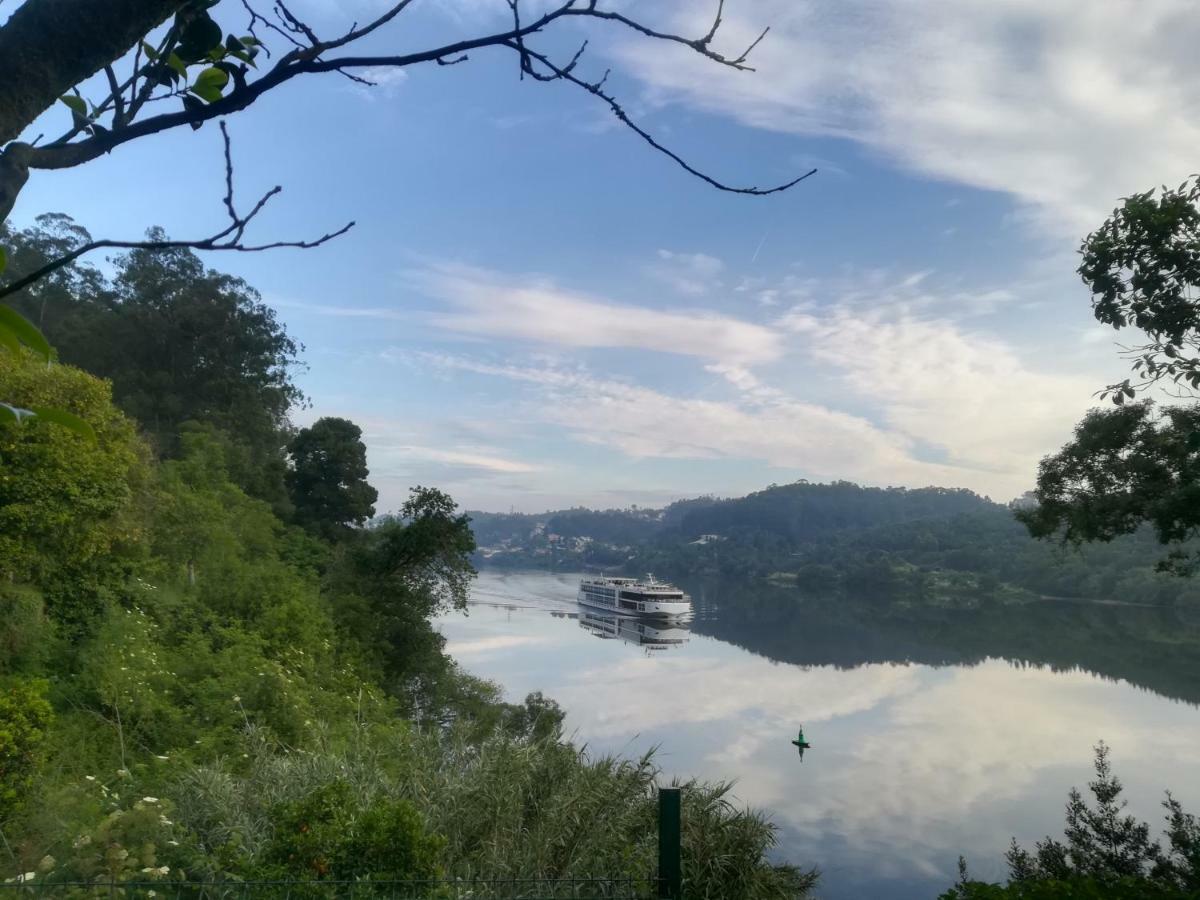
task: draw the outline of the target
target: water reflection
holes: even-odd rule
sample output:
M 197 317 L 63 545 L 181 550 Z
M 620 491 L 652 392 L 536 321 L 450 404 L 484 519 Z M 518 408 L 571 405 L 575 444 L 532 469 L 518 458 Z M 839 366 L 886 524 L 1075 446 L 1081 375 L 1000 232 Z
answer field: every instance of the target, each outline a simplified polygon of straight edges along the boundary
M 804 666 L 831 665 L 846 669 L 869 663 L 918 663 L 938 667 L 977 664 L 996 657 L 1018 665 L 1044 666 L 1053 671 L 1069 672 L 1078 669 L 1112 680 L 1122 680 L 1170 698 L 1200 705 L 1200 609 L 1064 602 L 1047 602 L 1017 607 L 999 605 L 970 609 L 881 606 L 866 599 L 852 601 L 801 597 L 795 590 L 766 584 L 725 581 L 697 581 L 688 585 L 698 609 L 694 630 L 778 661 Z
M 997 879 L 1004 873 L 1001 855 L 1012 834 L 1026 844 L 1061 829 L 1066 790 L 1089 780 L 1092 743 L 1106 738 L 1136 814 L 1157 823 L 1162 788 L 1173 787 L 1187 807 L 1200 809 L 1200 678 L 1196 670 L 1197 623 L 1170 611 L 1124 608 L 1045 607 L 972 611 L 910 610 L 802 599 L 795 592 L 762 586 L 695 582 L 685 586 L 698 610 L 685 641 L 651 653 L 640 640 L 619 639 L 620 623 L 604 623 L 612 639 L 595 640 L 572 602 L 573 586 L 565 576 L 484 574 L 479 592 L 491 603 L 506 597 L 513 608 L 473 610 L 470 617 L 444 620 L 449 651 L 475 673 L 499 681 L 514 698 L 541 689 L 567 709 L 567 731 L 599 752 L 638 753 L 658 744 L 660 763 L 668 773 L 734 780 L 739 800 L 767 810 L 781 829 L 780 857 L 823 868 L 822 897 L 934 897 L 952 881 L 958 853 L 966 853 L 976 874 Z M 798 761 L 792 739 L 800 725 L 817 746 Z
M 689 638 L 688 622 L 681 619 L 657 620 L 611 615 L 581 607 L 578 617 L 579 627 L 593 635 L 605 640 L 618 639 L 641 648 L 648 652 L 668 650 L 686 643 Z

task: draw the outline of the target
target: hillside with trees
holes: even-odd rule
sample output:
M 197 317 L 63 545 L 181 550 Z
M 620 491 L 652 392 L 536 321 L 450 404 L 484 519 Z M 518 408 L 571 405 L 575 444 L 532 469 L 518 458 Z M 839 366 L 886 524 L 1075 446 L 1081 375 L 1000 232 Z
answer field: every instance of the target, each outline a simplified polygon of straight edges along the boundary
M 17 298 L 18 306 L 62 351 L 52 365 L 29 348 L 0 348 L 0 395 L 15 408 L 52 411 L 0 423 L 0 877 L 34 888 L 53 882 L 156 882 L 165 891 L 186 880 L 491 878 L 648 877 L 655 869 L 654 762 L 594 757 L 561 738 L 562 710 L 536 693 L 521 703 L 503 703 L 498 688 L 467 675 L 448 658 L 431 618 L 467 603 L 475 541 L 468 518 L 442 490 L 417 486 L 395 514 L 376 517 L 361 431 L 347 419 L 324 417 L 298 430 L 289 419 L 299 392 L 291 376 L 299 349 L 250 286 L 204 267 L 190 250 L 135 251 L 118 259 L 112 277 L 81 264 L 68 265 Z M 684 854 L 737 847 L 728 868 L 693 867 L 696 889 L 718 897 L 734 882 L 747 897 L 801 896 L 816 876 L 766 859 L 775 834 L 768 821 L 724 802 L 724 785 L 686 784 Z M 31 230 L 2 232 L 16 266 L 35 267 L 75 225 L 53 216 Z M 58 424 L 56 411 L 87 423 L 86 433 Z
M 742 498 L 685 500 L 660 510 L 566 511 L 539 516 L 470 514 L 487 525 L 478 533 L 499 539 L 490 546 L 481 539 L 483 565 L 538 565 L 563 569 L 586 568 L 677 577 L 687 575 L 774 580 L 810 594 L 876 598 L 876 602 L 963 606 L 1051 597 L 1156 604 L 1200 602 L 1195 584 L 1156 571 L 1157 541 L 1150 529 L 1087 547 L 1062 546 L 1033 539 L 1011 509 L 965 490 L 862 487 L 848 482 L 820 484 L 804 482 L 767 488 Z

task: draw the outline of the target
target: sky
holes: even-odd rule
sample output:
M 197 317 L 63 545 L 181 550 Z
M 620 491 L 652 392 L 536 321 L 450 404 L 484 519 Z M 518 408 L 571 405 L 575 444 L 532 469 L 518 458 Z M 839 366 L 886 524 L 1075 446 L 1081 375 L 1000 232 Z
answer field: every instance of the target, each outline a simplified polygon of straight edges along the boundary
M 283 185 L 252 235 L 263 240 L 310 238 L 355 220 L 349 234 L 315 250 L 207 256 L 208 265 L 246 277 L 305 348 L 298 381 L 312 402 L 294 420 L 342 415 L 361 425 L 381 512 L 398 508 L 412 485 L 439 485 L 470 509 L 537 511 L 568 506 L 655 506 L 696 494 L 739 495 L 779 482 L 843 479 L 874 485 L 966 487 L 1004 502 L 1032 487 L 1039 459 L 1063 445 L 1101 387 L 1126 376 L 1115 333 L 1091 319 L 1088 293 L 1074 273 L 1079 243 L 1124 196 L 1187 177 L 1200 144 L 1200 21 L 1190 0 L 728 0 L 714 47 L 733 56 L 769 25 L 745 73 L 605 23 L 568 23 L 533 44 L 561 56 L 589 38 L 579 72 L 592 78 L 611 68 L 608 84 L 639 124 L 699 168 L 730 183 L 762 186 L 819 170 L 790 191 L 762 198 L 716 192 L 652 150 L 593 98 L 569 86 L 521 80 L 511 52 L 479 52 L 464 64 L 379 72 L 373 89 L 334 75 L 296 80 L 229 119 L 241 197 Z M 12 216 L 19 225 L 46 211 L 67 211 L 96 236 L 128 238 L 157 223 L 176 237 L 203 236 L 222 223 L 221 135 L 211 125 L 144 138 L 79 169 L 34 173 Z M 414 48 L 504 28 L 510 14 L 503 0 L 417 0 L 372 46 Z M 692 36 L 707 32 L 715 3 L 613 0 L 607 5 Z M 327 34 L 382 8 L 378 0 L 298 0 L 294 7 Z M 241 6 L 226 0 L 213 11 L 231 30 L 243 27 Z M 53 110 L 29 130 L 50 132 L 66 110 Z

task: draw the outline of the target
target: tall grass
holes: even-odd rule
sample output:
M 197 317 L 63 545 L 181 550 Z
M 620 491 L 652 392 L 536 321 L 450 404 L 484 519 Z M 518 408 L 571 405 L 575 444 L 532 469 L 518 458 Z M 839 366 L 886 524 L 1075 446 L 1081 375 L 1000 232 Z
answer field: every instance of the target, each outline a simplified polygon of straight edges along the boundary
M 365 806 L 380 798 L 409 800 L 422 814 L 429 829 L 447 838 L 440 863 L 447 876 L 505 878 L 652 877 L 657 860 L 655 787 L 661 777 L 650 753 L 636 760 L 593 755 L 572 745 L 553 740 L 523 741 L 500 736 L 469 741 L 456 731 L 425 732 L 397 727 L 364 732 L 348 745 L 323 747 L 309 752 L 284 752 L 251 733 L 248 763 L 235 772 L 225 767 L 195 768 L 182 777 L 173 793 L 177 819 L 198 839 L 196 875 L 252 877 L 272 836 L 272 809 L 301 799 L 333 781 L 347 784 L 354 803 Z M 688 898 L 791 898 L 805 896 L 817 878 L 815 872 L 770 864 L 765 856 L 775 843 L 775 829 L 761 814 L 737 808 L 730 798 L 730 785 L 683 782 L 683 847 L 685 884 Z

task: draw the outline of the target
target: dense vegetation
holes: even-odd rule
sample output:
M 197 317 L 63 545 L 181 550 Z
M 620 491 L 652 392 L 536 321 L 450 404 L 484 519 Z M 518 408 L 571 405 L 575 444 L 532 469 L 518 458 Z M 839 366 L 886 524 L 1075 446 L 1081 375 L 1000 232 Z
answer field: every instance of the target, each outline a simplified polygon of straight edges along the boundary
M 789 583 L 810 594 L 873 598 L 876 602 L 971 606 L 1049 596 L 1153 604 L 1200 602 L 1200 591 L 1194 583 L 1155 572 L 1156 539 L 1149 529 L 1087 548 L 1065 548 L 1032 539 L 1010 509 L 964 490 L 868 488 L 845 482 L 818 484 L 802 482 L 776 486 L 736 499 L 701 498 L 674 504 L 663 510 L 565 511 L 540 516 L 471 514 L 485 525 L 478 532 L 487 564 L 605 567 L 629 572 L 772 579 Z
M 1095 762 L 1096 778 L 1088 784 L 1095 803 L 1091 805 L 1077 789 L 1071 790 L 1066 808 L 1065 842 L 1050 838 L 1038 842 L 1032 853 L 1013 842 L 1006 855 L 1009 867 L 1009 882 L 1005 887 L 970 880 L 965 861 L 960 860 L 961 881 L 940 900 L 1082 900 L 1107 898 L 1149 900 L 1183 900 L 1200 895 L 1200 823 L 1168 793 L 1163 803 L 1166 814 L 1165 845 L 1151 838 L 1151 827 L 1125 812 L 1121 781 L 1112 773 L 1107 748 L 1102 742 L 1096 748 Z
M 468 519 L 442 491 L 417 487 L 399 512 L 363 529 L 375 501 L 357 428 L 343 419 L 322 419 L 297 433 L 286 415 L 299 395 L 289 374 L 299 351 L 249 286 L 204 268 L 190 252 L 135 252 L 118 260 L 113 279 L 83 266 L 67 266 L 18 301 L 61 348 L 63 363 L 49 366 L 25 350 L 0 352 L 0 394 L 19 407 L 55 406 L 88 421 L 96 442 L 41 417 L 0 425 L 0 877 L 30 882 L 58 880 L 349 878 L 612 875 L 646 877 L 654 870 L 654 763 L 593 757 L 560 739 L 558 707 L 536 694 L 517 705 L 502 703 L 495 687 L 466 676 L 445 656 L 431 617 L 465 605 L 475 544 Z M 813 875 L 765 861 L 775 832 L 761 817 L 729 805 L 722 785 L 692 784 L 685 789 L 687 870 L 694 896 L 794 897 L 804 893 Z M 16 266 L 35 266 L 48 241 L 80 239 L 60 216 L 29 232 L 4 234 Z

